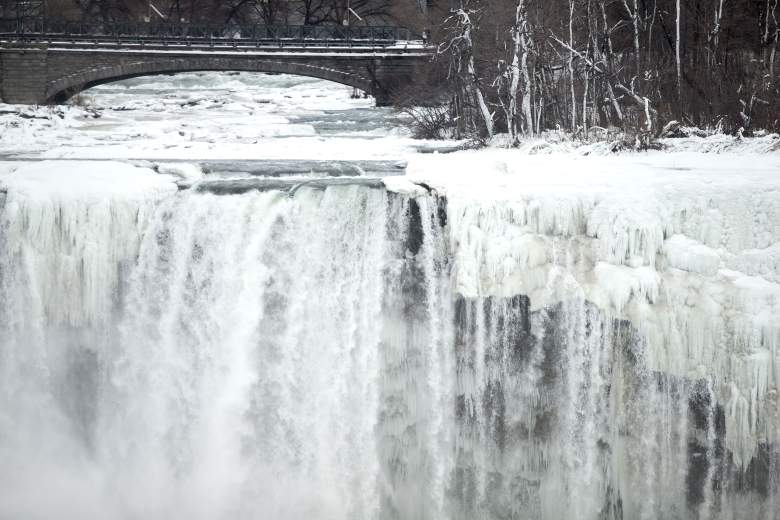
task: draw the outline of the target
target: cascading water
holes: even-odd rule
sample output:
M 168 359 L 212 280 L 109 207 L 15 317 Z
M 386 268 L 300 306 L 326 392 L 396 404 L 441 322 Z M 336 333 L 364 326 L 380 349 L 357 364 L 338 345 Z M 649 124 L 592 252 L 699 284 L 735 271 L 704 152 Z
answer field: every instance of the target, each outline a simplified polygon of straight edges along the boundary
M 593 277 L 592 245 L 576 237 L 579 228 L 549 232 L 543 249 L 526 241 L 515 262 L 488 276 L 475 271 L 495 264 L 483 242 L 494 232 L 515 241 L 505 222 L 519 220 L 546 236 L 533 212 L 492 212 L 461 205 L 420 187 L 403 191 L 357 184 L 217 195 L 194 188 L 178 191 L 170 179 L 149 170 L 111 164 L 79 167 L 91 173 L 72 190 L 31 166 L 5 180 L 0 236 L 0 518 L 198 518 L 443 520 L 500 519 L 779 519 L 777 439 L 738 422 L 737 401 L 724 402 L 722 387 L 743 382 L 691 377 L 659 368 L 658 354 L 643 326 L 595 305 L 583 277 Z M 752 401 L 753 424 L 772 425 L 775 394 L 763 387 Z M 484 290 L 505 278 L 529 291 Z M 723 335 L 739 333 L 725 324 Z

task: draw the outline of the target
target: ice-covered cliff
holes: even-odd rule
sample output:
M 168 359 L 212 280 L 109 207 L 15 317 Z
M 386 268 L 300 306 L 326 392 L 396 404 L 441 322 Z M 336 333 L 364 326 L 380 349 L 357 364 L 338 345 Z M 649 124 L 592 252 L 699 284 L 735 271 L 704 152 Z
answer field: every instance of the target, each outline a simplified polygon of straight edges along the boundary
M 709 158 L 696 154 L 659 155 L 622 161 L 611 158 L 530 157 L 518 162 L 511 153 L 494 152 L 417 161 L 410 175 L 413 181 L 429 183 L 448 197 L 455 291 L 469 297 L 528 295 L 535 309 L 573 298 L 584 298 L 612 319 L 628 319 L 645 341 L 645 360 L 651 370 L 695 380 L 709 378 L 717 383 L 717 398 L 725 406 L 726 444 L 738 464 L 748 463 L 760 441 L 776 441 L 780 430 L 777 389 L 780 361 L 780 163 L 771 156 L 724 156 Z

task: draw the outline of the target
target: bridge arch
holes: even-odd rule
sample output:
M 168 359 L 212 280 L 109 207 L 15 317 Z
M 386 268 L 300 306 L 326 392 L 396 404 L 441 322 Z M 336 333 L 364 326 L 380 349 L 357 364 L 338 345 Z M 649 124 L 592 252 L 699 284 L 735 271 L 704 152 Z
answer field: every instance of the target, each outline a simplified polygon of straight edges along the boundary
M 375 96 L 379 103 L 382 93 L 375 81 L 371 79 L 371 71 L 366 67 L 365 72 L 355 68 L 346 68 L 342 65 L 338 69 L 324 65 L 270 58 L 254 59 L 244 59 L 219 57 L 182 58 L 173 58 L 165 57 L 92 67 L 76 71 L 72 71 L 48 81 L 46 88 L 45 97 L 48 103 L 61 103 L 84 90 L 98 85 L 135 77 L 182 72 L 221 71 L 230 71 L 291 74 L 327 80 L 357 88 Z

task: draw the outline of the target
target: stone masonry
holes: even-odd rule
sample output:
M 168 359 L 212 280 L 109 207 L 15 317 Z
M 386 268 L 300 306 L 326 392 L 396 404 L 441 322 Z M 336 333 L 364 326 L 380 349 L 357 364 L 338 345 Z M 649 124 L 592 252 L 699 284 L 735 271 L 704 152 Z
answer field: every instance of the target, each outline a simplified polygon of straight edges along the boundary
M 360 89 L 374 96 L 378 105 L 389 105 L 394 88 L 410 80 L 416 68 L 428 62 L 431 57 L 423 50 L 413 52 L 390 49 L 329 49 L 314 51 L 305 48 L 277 50 L 190 50 L 158 48 L 111 49 L 97 48 L 57 48 L 31 44 L 24 45 L 4 44 L 0 47 L 0 100 L 6 103 L 31 104 L 51 104 L 62 103 L 72 96 L 89 87 L 122 79 L 146 75 L 192 71 L 239 71 L 284 73 L 314 77 L 337 82 Z

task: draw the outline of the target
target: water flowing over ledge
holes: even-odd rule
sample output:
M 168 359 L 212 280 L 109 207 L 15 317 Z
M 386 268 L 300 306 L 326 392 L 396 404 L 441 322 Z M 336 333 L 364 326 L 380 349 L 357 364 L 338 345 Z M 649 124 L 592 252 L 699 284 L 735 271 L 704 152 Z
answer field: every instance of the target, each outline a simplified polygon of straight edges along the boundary
M 135 518 L 494 519 L 779 518 L 780 469 L 778 380 L 780 364 L 780 178 L 774 158 L 762 168 L 742 169 L 735 158 L 699 166 L 695 157 L 679 156 L 644 165 L 640 159 L 578 159 L 590 172 L 569 173 L 575 158 L 527 158 L 513 163 L 498 153 L 416 158 L 406 177 L 368 183 L 298 184 L 292 192 L 273 184 L 220 190 L 178 189 L 172 177 L 118 163 L 37 163 L 0 176 L 0 517 Z

